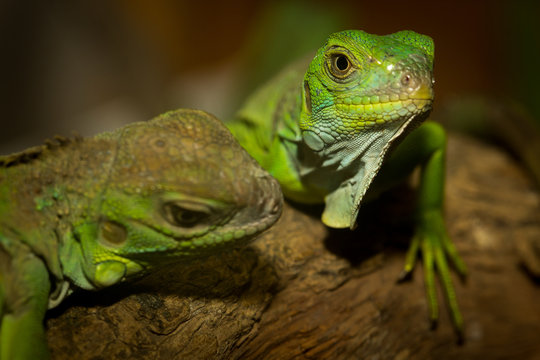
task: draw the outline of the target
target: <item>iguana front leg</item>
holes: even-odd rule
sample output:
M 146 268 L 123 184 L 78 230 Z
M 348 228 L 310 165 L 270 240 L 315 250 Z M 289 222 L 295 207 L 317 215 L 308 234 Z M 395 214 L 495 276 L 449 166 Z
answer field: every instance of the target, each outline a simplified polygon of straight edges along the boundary
M 48 358 L 48 351 L 43 324 L 43 320 L 47 307 L 50 285 L 49 274 L 42 260 L 30 252 L 21 250 L 25 247 L 19 247 L 15 249 L 8 249 L 0 241 L 0 360 L 37 359 L 43 359 Z
M 465 276 L 467 271 L 465 265 L 459 256 L 447 233 L 444 218 L 445 155 L 446 151 L 446 135 L 444 130 L 438 123 L 426 122 L 412 133 L 401 143 L 381 170 L 374 184 L 375 188 L 386 188 L 402 176 L 411 172 L 420 163 L 420 177 L 417 192 L 417 200 L 414 217 L 415 225 L 415 233 L 408 251 L 401 279 L 409 278 L 415 266 L 418 254 L 422 254 L 424 269 L 424 277 L 428 301 L 430 321 L 435 325 L 439 316 L 439 309 L 437 299 L 435 281 L 435 271 L 439 273 L 440 280 L 445 293 L 451 316 L 457 332 L 461 337 L 463 330 L 463 320 L 460 312 L 451 278 L 448 260 L 453 264 L 460 275 Z

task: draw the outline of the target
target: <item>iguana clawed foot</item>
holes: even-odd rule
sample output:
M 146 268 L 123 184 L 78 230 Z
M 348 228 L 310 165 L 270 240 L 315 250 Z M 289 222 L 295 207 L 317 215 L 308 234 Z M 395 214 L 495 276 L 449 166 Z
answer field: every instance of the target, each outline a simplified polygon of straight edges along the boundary
M 436 290 L 436 272 L 438 273 L 452 320 L 460 340 L 463 335 L 463 320 L 450 274 L 450 263 L 454 266 L 461 278 L 465 278 L 467 274 L 466 266 L 460 257 L 454 245 L 448 236 L 443 217 L 442 211 L 432 211 L 418 216 L 415 233 L 408 250 L 403 271 L 397 281 L 403 281 L 410 278 L 420 252 L 422 256 L 424 271 L 424 277 L 429 310 L 429 315 L 432 327 L 436 327 L 439 316 L 439 308 Z

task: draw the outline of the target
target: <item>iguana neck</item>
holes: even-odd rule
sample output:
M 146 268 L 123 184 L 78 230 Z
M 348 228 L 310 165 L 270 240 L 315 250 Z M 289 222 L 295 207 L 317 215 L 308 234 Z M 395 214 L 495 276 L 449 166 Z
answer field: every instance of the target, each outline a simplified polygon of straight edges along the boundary
M 34 156 L 23 161 L 11 162 L 0 167 L 0 232 L 9 232 L 11 241 L 19 241 L 29 247 L 33 253 L 44 259 L 53 276 L 61 278 L 62 274 L 58 251 L 66 234 L 72 231 L 74 223 L 85 218 L 91 199 L 95 198 L 102 188 L 101 184 L 106 181 L 108 168 L 114 160 L 112 142 L 101 140 L 88 139 L 75 141 L 57 146 L 42 146 L 39 152 L 34 151 Z M 20 154 L 10 157 L 15 160 Z

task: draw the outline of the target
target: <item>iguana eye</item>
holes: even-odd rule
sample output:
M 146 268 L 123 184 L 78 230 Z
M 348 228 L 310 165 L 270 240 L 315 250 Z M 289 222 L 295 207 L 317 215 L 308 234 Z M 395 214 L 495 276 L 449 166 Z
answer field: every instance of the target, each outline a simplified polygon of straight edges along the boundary
M 181 205 L 175 202 L 170 202 L 163 205 L 164 216 L 167 221 L 173 225 L 183 227 L 192 227 L 198 224 L 207 219 L 210 215 L 208 212 L 200 210 L 191 209 Z
M 351 68 L 351 63 L 349 59 L 346 55 L 342 54 L 336 54 L 332 57 L 331 62 L 331 71 L 333 75 L 339 78 L 343 78 L 347 76 Z

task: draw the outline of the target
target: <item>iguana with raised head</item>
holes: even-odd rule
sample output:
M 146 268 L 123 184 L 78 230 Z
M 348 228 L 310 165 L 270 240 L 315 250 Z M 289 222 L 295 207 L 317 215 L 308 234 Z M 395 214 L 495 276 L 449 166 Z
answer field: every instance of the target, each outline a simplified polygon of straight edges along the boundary
M 158 265 L 191 260 L 243 244 L 272 225 L 281 214 L 282 196 L 278 183 L 242 149 L 219 120 L 201 111 L 182 110 L 168 113 L 147 122 L 134 123 L 112 132 L 100 134 L 92 138 L 70 140 L 59 138 L 45 146 L 33 148 L 21 153 L 0 158 L 0 360 L 47 358 L 48 353 L 43 328 L 43 318 L 48 307 L 53 307 L 76 288 L 97 290 L 146 273 Z
M 435 283 L 435 268 L 440 276 L 455 327 L 461 336 L 463 323 L 450 276 L 448 259 L 452 260 L 460 274 L 465 275 L 466 270 L 447 234 L 443 217 L 446 135 L 441 126 L 432 122 L 422 123 L 431 111 L 433 99 L 433 69 L 434 45 L 431 38 L 411 31 L 403 31 L 384 36 L 371 35 L 362 31 L 343 31 L 331 35 L 308 65 L 304 62 L 289 67 L 251 96 L 228 126 L 247 151 L 280 182 L 285 196 L 300 203 L 325 203 L 321 221 L 333 228 L 355 228 L 360 204 L 402 180 L 419 164 L 421 170 L 415 216 L 415 234 L 407 254 L 403 276 L 409 275 L 414 268 L 419 251 L 422 252 L 430 318 L 435 325 L 439 314 Z

